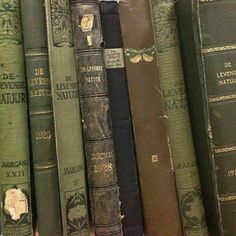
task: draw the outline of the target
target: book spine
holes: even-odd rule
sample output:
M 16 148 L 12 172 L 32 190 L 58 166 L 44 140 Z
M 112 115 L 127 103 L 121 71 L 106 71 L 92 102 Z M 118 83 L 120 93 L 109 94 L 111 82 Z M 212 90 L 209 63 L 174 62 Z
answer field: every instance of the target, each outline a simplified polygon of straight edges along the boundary
M 2 234 L 5 236 L 15 236 L 13 235 L 29 236 L 33 234 L 32 229 L 30 177 L 29 147 L 28 136 L 28 125 L 26 100 L 26 84 L 24 66 L 23 41 L 21 29 L 20 1 L 16 0 L 12 1 L 0 1 L 0 90 L 0 144 L 1 142 L 0 161 L 1 211 Z
M 47 44 L 46 23 L 44 1 L 42 0 L 21 0 L 21 10 L 23 30 L 24 40 L 24 48 L 25 56 L 28 91 L 29 111 L 31 134 L 32 151 L 33 159 L 36 200 L 37 223 L 40 235 L 47 236 L 58 236 L 62 233 L 60 209 L 59 187 L 58 183 L 57 162 L 53 115 L 53 110 L 51 92 L 51 83 L 50 79 L 48 55 Z
M 194 28 L 193 41 L 187 41 L 185 36 L 183 40 L 191 47 L 191 43 L 194 42 L 194 49 L 197 56 L 197 60 L 196 64 L 190 65 L 189 69 L 197 66 L 198 70 L 198 83 L 200 88 L 201 94 L 195 92 L 189 87 L 189 94 L 193 91 L 191 100 L 201 97 L 201 103 L 197 108 L 192 107 L 193 113 L 198 108 L 204 116 L 204 124 L 205 130 L 200 134 L 196 124 L 196 117 L 192 124 L 195 129 L 196 138 L 203 136 L 201 145 L 196 141 L 196 150 L 201 154 L 206 154 L 198 157 L 201 168 L 204 168 L 202 174 L 204 180 L 202 184 L 212 192 L 210 196 L 206 191 L 206 202 L 209 208 L 208 219 L 212 235 L 228 236 L 236 234 L 235 224 L 236 214 L 236 189 L 234 185 L 236 178 L 235 171 L 236 163 L 235 158 L 236 136 L 234 130 L 234 121 L 236 117 L 235 106 L 236 101 L 235 96 L 236 88 L 235 77 L 234 73 L 236 69 L 236 41 L 235 37 L 236 31 L 235 27 L 233 26 L 236 19 L 235 13 L 236 5 L 235 1 L 197 1 L 190 4 L 193 21 L 192 28 Z M 178 5 L 177 12 L 182 12 L 184 6 Z M 207 175 L 211 175 L 212 181 L 205 182 L 205 177 L 207 181 Z M 202 147 L 208 151 L 208 153 L 201 153 Z M 186 81 L 193 80 L 192 75 L 190 78 L 186 77 Z M 213 207 L 215 216 L 209 206 Z M 186 74 L 189 73 L 185 64 Z M 184 49 L 183 55 L 187 55 Z M 214 199 L 213 204 L 210 202 Z
M 100 236 L 111 235 L 118 236 L 123 235 L 122 228 L 119 195 L 119 190 L 117 178 L 114 147 L 112 134 L 107 82 L 106 73 L 104 64 L 103 49 L 101 48 L 102 38 L 101 21 L 98 1 L 89 1 L 71 0 L 72 19 L 74 24 L 74 39 L 76 51 L 76 55 L 81 103 L 84 137 L 87 165 L 88 182 L 90 195 L 92 219 L 95 227 L 95 235 Z
M 143 205 L 144 229 L 145 235 L 150 236 L 181 236 L 182 232 L 178 204 L 175 186 L 174 176 L 168 141 L 166 122 L 166 117 L 163 106 L 163 98 L 160 92 L 158 73 L 158 69 L 156 61 L 153 33 L 149 4 L 147 0 L 123 0 L 119 2 L 119 10 L 121 25 L 121 29 L 125 51 L 125 60 L 132 115 L 137 158 L 138 168 Z
M 55 137 L 58 166 L 61 208 L 63 231 L 64 236 L 70 235 L 83 236 L 87 236 L 89 233 L 88 218 L 86 189 L 85 174 L 84 155 L 82 133 L 81 117 L 79 103 L 79 95 L 75 61 L 71 22 L 69 0 L 62 1 L 54 0 L 45 0 L 48 47 L 49 53 L 49 68 L 51 77 L 52 95 L 54 114 Z
M 117 158 L 116 158 L 118 177 L 118 181 L 120 188 L 120 194 L 122 215 L 124 215 L 123 221 L 123 231 L 125 236 L 143 236 L 143 231 L 142 214 L 140 201 L 139 190 L 136 166 L 135 146 L 134 145 L 130 109 L 126 74 L 124 64 L 124 60 L 118 8 L 118 3 L 115 1 L 111 2 L 101 1 L 100 4 L 102 27 L 105 49 L 105 62 L 107 74 L 109 98 L 110 98 L 111 113 L 112 127 L 114 139 L 114 144 Z
M 164 101 L 165 111 L 168 118 L 167 122 L 168 128 L 170 146 L 175 170 L 176 184 L 183 227 L 184 235 L 190 236 L 197 235 L 201 236 L 208 235 L 202 198 L 201 189 L 195 152 L 193 143 L 192 134 L 185 87 L 180 52 L 175 15 L 174 8 L 174 0 L 150 0 L 150 4 L 152 11 L 153 27 L 155 34 L 155 40 L 157 52 L 157 58 L 159 67 L 160 81 L 160 86 Z

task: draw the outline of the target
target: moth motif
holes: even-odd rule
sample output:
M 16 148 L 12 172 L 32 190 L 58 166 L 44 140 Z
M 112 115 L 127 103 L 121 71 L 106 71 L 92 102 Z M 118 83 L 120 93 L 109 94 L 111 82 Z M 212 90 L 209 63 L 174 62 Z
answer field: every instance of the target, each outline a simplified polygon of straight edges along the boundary
M 135 63 L 135 64 L 141 62 L 145 61 L 146 62 L 152 62 L 154 58 L 155 52 L 156 54 L 156 49 L 154 45 L 153 47 L 145 49 L 132 49 L 134 48 L 125 49 L 125 55 L 129 58 L 130 62 Z

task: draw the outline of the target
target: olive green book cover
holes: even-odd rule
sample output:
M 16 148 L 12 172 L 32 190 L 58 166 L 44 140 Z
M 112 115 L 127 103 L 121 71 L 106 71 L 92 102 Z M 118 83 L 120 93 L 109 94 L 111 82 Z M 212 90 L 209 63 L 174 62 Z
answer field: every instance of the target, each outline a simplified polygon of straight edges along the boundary
M 55 132 L 56 145 L 58 165 L 62 220 L 63 228 L 63 236 L 69 235 L 84 236 L 88 236 L 88 221 L 87 202 L 85 176 L 84 153 L 83 147 L 82 130 L 77 77 L 74 51 L 71 21 L 69 4 L 68 0 L 59 1 L 57 0 L 45 0 L 47 30 L 49 57 L 49 66 L 51 77 L 52 95 L 54 112 Z
M 236 73 L 236 29 L 235 25 L 236 19 L 236 1 L 230 0 L 222 0 L 212 1 L 202 0 L 194 1 L 182 0 L 176 2 L 176 13 L 178 17 L 178 23 L 184 72 L 187 89 L 194 138 L 198 159 L 200 174 L 202 181 L 203 194 L 209 231 L 210 235 L 217 236 L 231 236 L 236 235 L 236 162 L 235 156 L 236 152 L 236 134 L 235 130 L 236 110 L 236 81 L 235 77 Z
M 57 161 L 53 115 L 53 111 L 51 91 L 51 86 L 47 47 L 46 24 L 45 15 L 44 0 L 21 0 L 21 11 L 23 31 L 25 59 L 28 90 L 29 113 L 31 137 L 32 158 L 36 207 L 37 223 L 40 235 L 47 236 L 61 236 L 62 232 L 61 222 L 59 190 L 57 166 Z
M 26 89 L 26 81 L 24 67 L 23 46 L 23 42 L 21 30 L 20 5 L 20 0 L 1 0 L 0 3 L 0 135 L 0 141 L 1 145 L 0 150 L 0 182 L 1 212 L 2 234 L 5 236 L 16 236 L 14 235 L 27 236 L 32 235 L 30 188 L 30 183 L 28 129 Z
M 186 94 L 179 45 L 174 7 L 175 1 L 173 0 L 150 0 L 150 6 L 152 10 L 152 16 L 154 33 L 157 52 L 157 62 L 159 66 L 160 85 L 161 93 L 164 99 L 164 105 L 167 119 L 170 147 L 173 161 L 176 179 L 176 184 L 182 221 L 183 231 L 184 235 L 189 236 L 204 236 L 208 235 L 207 226 L 205 220 L 205 216 L 197 164 L 193 141 Z

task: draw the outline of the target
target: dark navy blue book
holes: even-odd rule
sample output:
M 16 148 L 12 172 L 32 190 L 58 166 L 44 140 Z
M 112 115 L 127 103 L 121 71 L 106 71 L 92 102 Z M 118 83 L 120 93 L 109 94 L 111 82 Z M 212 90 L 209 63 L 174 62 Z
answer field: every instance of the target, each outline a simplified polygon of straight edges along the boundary
M 116 1 L 100 1 L 102 28 L 104 43 L 104 53 L 107 75 L 109 93 L 111 114 L 113 134 L 117 163 L 118 181 L 120 188 L 120 192 L 121 208 L 123 216 L 123 228 L 124 236 L 143 236 L 143 229 L 141 205 L 140 199 L 136 164 L 135 149 L 132 126 L 131 115 L 127 82 L 123 56 L 122 41 L 119 16 L 118 11 L 118 5 Z

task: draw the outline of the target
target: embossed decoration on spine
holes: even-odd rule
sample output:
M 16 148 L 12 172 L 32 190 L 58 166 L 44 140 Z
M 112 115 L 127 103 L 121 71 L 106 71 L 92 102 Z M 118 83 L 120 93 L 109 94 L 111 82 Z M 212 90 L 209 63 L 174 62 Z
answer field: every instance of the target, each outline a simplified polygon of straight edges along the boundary
M 67 222 L 67 231 L 68 235 L 72 235 L 77 233 L 80 232 L 85 232 L 88 230 L 87 209 L 87 197 L 83 189 L 82 189 L 75 192 L 67 192 L 66 195 L 66 202 Z
M 69 3 L 68 1 L 60 0 L 51 0 L 51 18 L 53 33 L 53 43 L 55 47 L 61 47 L 64 45 L 71 47 L 73 46 L 73 39 L 72 34 L 71 21 Z
M 188 236 L 204 236 L 208 234 L 206 225 L 199 177 L 192 137 L 188 107 L 181 61 L 178 36 L 174 8 L 174 0 L 150 0 L 152 10 L 153 26 L 155 34 L 155 38 L 157 51 L 157 58 L 160 69 L 160 85 L 164 100 L 165 109 L 167 117 L 168 129 L 170 140 L 170 146 L 175 169 L 176 181 L 183 226 L 184 234 Z
M 47 24 L 49 59 L 49 65 L 51 77 L 52 93 L 54 113 L 55 132 L 56 136 L 57 157 L 59 169 L 59 179 L 63 233 L 64 236 L 74 235 L 83 236 L 89 235 L 89 228 L 87 204 L 87 196 L 85 174 L 84 155 L 84 151 L 82 133 L 82 126 L 80 109 L 79 88 L 77 79 L 75 55 L 74 54 L 74 46 L 72 40 L 72 30 L 69 4 L 69 0 L 45 0 Z
M 0 82 L 1 86 L 0 91 L 0 141 L 1 145 L 0 160 L 0 184 L 1 214 L 0 212 L 1 221 L 0 234 L 7 236 L 21 235 L 22 236 L 28 236 L 32 235 L 31 210 L 31 201 L 29 155 L 28 130 L 25 77 L 23 51 L 21 31 L 21 24 L 19 0 L 0 0 Z
M 166 4 L 167 0 L 161 0 L 157 1 L 153 0 L 152 2 L 153 6 L 152 6 L 154 10 L 153 15 L 155 22 L 155 34 L 156 40 L 158 43 L 156 46 L 158 51 L 161 52 L 168 49 L 168 48 L 176 46 L 178 47 L 179 43 L 177 30 L 176 23 L 176 18 L 173 7 L 167 7 Z
M 22 42 L 21 26 L 20 17 L 19 10 L 20 12 L 19 5 L 19 1 L 17 0 L 0 0 L 0 26 L 1 24 L 0 31 L 0 44 L 5 40 L 9 40 L 16 44 L 21 44 Z
M 154 46 L 151 47 L 146 49 L 147 48 L 141 49 L 137 49 L 129 48 L 125 49 L 125 55 L 130 61 L 131 62 L 136 64 L 142 62 L 152 62 L 156 53 L 156 47 Z

